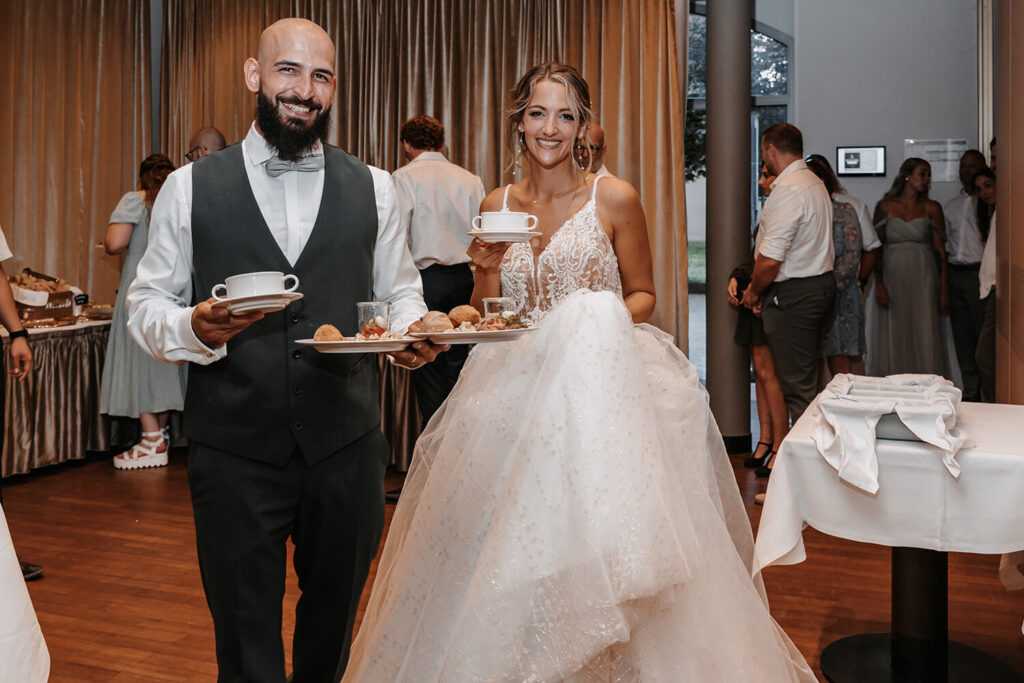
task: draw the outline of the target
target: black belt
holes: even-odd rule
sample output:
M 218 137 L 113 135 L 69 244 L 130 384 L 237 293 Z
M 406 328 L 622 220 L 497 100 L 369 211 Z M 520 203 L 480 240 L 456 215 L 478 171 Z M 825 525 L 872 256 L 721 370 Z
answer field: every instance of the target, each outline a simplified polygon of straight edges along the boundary
M 954 270 L 967 271 L 976 271 L 980 269 L 980 263 L 976 264 L 964 264 L 948 263 L 949 267 Z

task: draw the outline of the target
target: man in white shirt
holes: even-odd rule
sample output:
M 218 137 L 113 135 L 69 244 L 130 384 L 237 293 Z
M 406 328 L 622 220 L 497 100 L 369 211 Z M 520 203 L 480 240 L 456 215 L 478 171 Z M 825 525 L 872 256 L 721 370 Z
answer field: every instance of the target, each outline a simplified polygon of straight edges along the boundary
M 825 186 L 804 163 L 802 133 L 794 126 L 784 123 L 769 127 L 761 141 L 762 158 L 770 174 L 777 176 L 760 215 L 751 283 L 742 295 L 743 305 L 761 314 L 776 371 L 793 423 L 798 419 L 817 392 L 820 345 L 831 315 L 835 291 L 831 201 Z
M 605 160 L 607 149 L 604 132 L 601 126 L 595 121 L 588 126 L 586 136 L 578 142 L 576 148 L 578 165 L 585 170 L 592 172 L 599 176 L 613 176 L 605 165 Z
M 409 248 L 422 280 L 424 299 L 428 308 L 446 313 L 457 306 L 469 303 L 475 285 L 467 250 L 471 241 L 469 230 L 485 193 L 480 178 L 448 160 L 441 152 L 445 143 L 445 129 L 438 119 L 419 114 L 405 122 L 401 129 L 401 140 L 408 163 L 393 173 L 401 218 L 408 226 Z M 420 410 L 425 424 L 447 397 L 457 380 L 468 353 L 469 346 L 457 345 L 412 375 Z
M 160 360 L 189 364 L 184 430 L 190 442 L 188 467 L 202 580 L 214 623 L 220 682 L 279 681 L 285 678 L 281 615 L 289 537 L 294 543 L 293 563 L 302 591 L 296 610 L 292 658 L 295 681 L 337 681 L 345 669 L 359 597 L 379 543 L 384 521 L 383 476 L 389 449 L 380 428 L 376 365 L 371 355 L 322 354 L 296 342 L 311 337 L 321 324 L 332 323 L 348 336 L 357 333 L 356 301 L 378 300 L 391 302 L 391 329 L 402 332 L 425 312 L 419 277 L 409 253 L 389 173 L 366 166 L 338 148 L 324 144 L 336 87 L 334 43 L 318 25 L 303 19 L 283 19 L 264 30 L 256 56 L 243 66 L 245 86 L 258 97 L 256 119 L 244 140 L 183 167 L 168 178 L 152 210 L 149 244 L 128 294 L 129 330 L 135 340 Z M 304 297 L 275 312 L 232 313 L 207 296 L 213 286 L 233 274 L 275 270 L 298 276 Z M 418 342 L 393 356 L 399 364 L 415 368 L 432 359 L 439 348 Z
M 216 127 L 208 126 L 199 129 L 192 137 L 188 144 L 188 150 L 185 155 L 187 161 L 192 162 L 204 157 L 213 152 L 218 151 L 226 147 L 226 138 Z
M 959 176 L 962 187 L 957 195 L 946 203 L 943 210 L 946 220 L 946 244 L 948 267 L 949 309 L 957 358 L 964 384 L 964 401 L 978 401 L 981 397 L 980 378 L 975 356 L 984 316 L 984 304 L 977 296 L 979 289 L 979 268 L 982 257 L 984 239 L 979 229 L 977 217 L 977 201 L 973 184 L 974 174 L 986 165 L 984 155 L 979 150 L 968 150 L 960 157 Z

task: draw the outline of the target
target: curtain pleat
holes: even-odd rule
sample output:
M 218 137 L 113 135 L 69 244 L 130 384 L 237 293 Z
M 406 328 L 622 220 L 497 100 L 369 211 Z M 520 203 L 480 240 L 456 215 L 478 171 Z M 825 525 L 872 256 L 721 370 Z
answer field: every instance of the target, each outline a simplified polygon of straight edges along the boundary
M 162 112 L 164 147 L 179 162 L 193 132 L 206 124 L 220 128 L 231 142 L 242 138 L 251 123 L 255 101 L 242 82 L 242 63 L 255 52 L 261 29 L 281 17 L 303 16 L 322 25 L 337 44 L 338 93 L 334 105 L 330 140 L 371 164 L 392 171 L 404 162 L 398 134 L 403 121 L 422 112 L 439 118 L 446 128 L 449 158 L 481 176 L 487 189 L 515 179 L 505 166 L 502 123 L 505 99 L 519 77 L 532 65 L 549 59 L 575 64 L 591 84 L 593 103 L 609 144 L 608 168 L 634 184 L 644 202 L 653 250 L 658 302 L 652 322 L 674 335 L 685 350 L 687 331 L 687 288 L 683 153 L 683 103 L 675 34 L 676 18 L 672 0 L 256 0 L 165 0 Z
M 90 293 L 95 301 L 113 303 L 121 262 L 95 246 L 104 234 L 110 214 L 122 194 L 134 188 L 138 165 L 149 151 L 149 0 L 0 0 L 0 94 L 0 128 L 7 143 L 0 146 L 0 221 L 15 257 L 4 269 L 15 272 L 25 266 L 66 279 Z

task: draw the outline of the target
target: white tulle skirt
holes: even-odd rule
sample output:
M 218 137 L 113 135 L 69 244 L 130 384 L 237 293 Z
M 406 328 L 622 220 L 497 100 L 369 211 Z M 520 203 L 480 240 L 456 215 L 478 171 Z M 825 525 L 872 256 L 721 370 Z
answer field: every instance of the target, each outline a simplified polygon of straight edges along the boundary
M 472 351 L 457 386 L 418 441 L 344 681 L 552 681 L 796 681 L 815 680 L 802 657 L 771 617 L 759 578 L 751 579 L 752 536 L 733 473 L 694 368 L 666 334 L 648 325 L 633 326 L 621 298 L 614 294 L 580 291 L 546 316 L 540 329 L 510 343 L 479 345 Z

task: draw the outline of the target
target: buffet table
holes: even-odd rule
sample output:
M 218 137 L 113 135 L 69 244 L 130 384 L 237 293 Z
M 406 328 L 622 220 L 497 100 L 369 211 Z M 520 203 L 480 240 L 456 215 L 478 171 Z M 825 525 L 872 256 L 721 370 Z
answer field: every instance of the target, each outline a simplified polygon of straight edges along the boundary
M 88 450 L 105 450 L 110 447 L 107 429 L 99 411 L 100 384 L 110 324 L 110 320 L 82 322 L 64 327 L 30 329 L 28 342 L 33 354 L 34 369 L 24 381 L 18 382 L 9 376 L 10 357 L 7 347 L 9 341 L 4 333 L 3 369 L 5 386 L 5 400 L 3 404 L 3 452 L 0 458 L 0 476 L 22 474 L 39 467 L 84 458 Z
M 957 480 L 944 468 L 940 449 L 921 442 L 878 440 L 879 489 L 873 495 L 842 481 L 819 452 L 810 434 L 822 418 L 815 400 L 782 443 L 768 487 L 755 547 L 755 572 L 772 565 L 795 564 L 806 559 L 801 530 L 807 525 L 832 536 L 893 547 L 892 633 L 853 636 L 831 644 L 822 652 L 821 667 L 829 681 L 1020 681 L 1010 667 L 973 648 L 947 642 L 947 614 L 946 551 L 997 554 L 1024 549 L 1024 507 L 1019 496 L 1024 487 L 1024 406 L 961 403 L 958 423 L 973 445 L 959 452 L 961 474 Z

